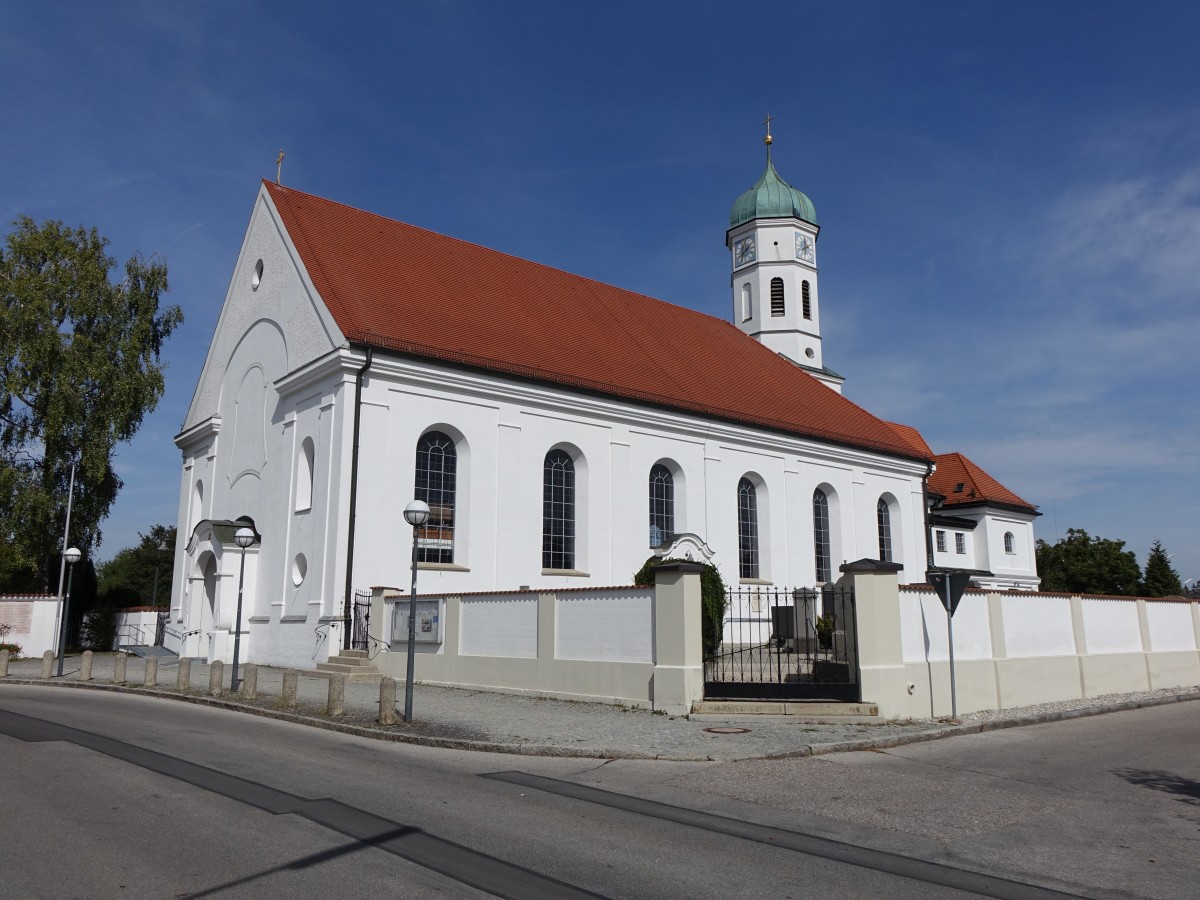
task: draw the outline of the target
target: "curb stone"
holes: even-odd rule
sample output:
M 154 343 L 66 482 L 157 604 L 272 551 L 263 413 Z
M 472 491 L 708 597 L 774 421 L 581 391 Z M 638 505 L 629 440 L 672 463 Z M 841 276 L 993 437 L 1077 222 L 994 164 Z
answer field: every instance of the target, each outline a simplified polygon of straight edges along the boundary
M 249 714 L 366 738 L 434 748 L 533 756 L 552 756 L 568 758 L 685 761 L 716 761 L 712 756 L 659 754 L 641 751 L 608 749 L 598 750 L 543 744 L 483 741 L 421 735 L 362 725 L 215 698 L 198 692 L 188 693 L 140 687 L 75 681 L 46 681 L 39 679 L 8 677 L 0 680 L 0 684 L 69 688 L 135 694 L 166 700 L 174 700 Z M 1200 699 L 1200 688 L 1185 693 L 1144 699 L 1114 701 L 1090 707 L 1028 714 L 979 722 L 934 724 L 926 731 L 912 734 L 803 745 L 785 752 L 736 757 L 743 760 L 800 758 L 834 753 L 879 750 L 952 737 L 1066 720 Z

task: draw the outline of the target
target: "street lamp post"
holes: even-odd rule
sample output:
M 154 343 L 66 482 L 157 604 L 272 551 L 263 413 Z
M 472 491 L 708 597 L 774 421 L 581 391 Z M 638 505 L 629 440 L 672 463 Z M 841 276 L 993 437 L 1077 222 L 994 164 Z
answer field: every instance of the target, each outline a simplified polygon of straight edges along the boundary
M 154 584 L 152 598 L 152 606 L 157 606 L 157 596 L 159 584 L 159 578 L 161 562 L 161 553 L 168 548 L 165 541 L 160 541 L 156 549 L 156 566 Z
M 415 664 L 415 614 L 419 528 L 427 522 L 430 516 L 430 508 L 424 501 L 414 500 L 404 509 L 404 518 L 413 528 L 410 606 L 408 628 L 406 686 L 405 691 L 404 722 L 412 722 L 413 687 Z
M 82 555 L 79 549 L 72 547 L 64 552 L 63 556 L 68 565 L 67 589 L 64 598 L 57 670 L 57 675 L 62 677 L 64 669 L 66 638 L 70 599 L 72 586 L 74 565 L 78 562 Z
M 240 639 L 243 599 L 245 556 L 246 549 L 255 543 L 256 538 L 255 531 L 248 527 L 244 526 L 237 529 L 235 536 L 235 542 L 241 549 L 238 596 L 236 611 L 234 649 L 231 676 L 231 692 L 236 692 L 238 688 L 239 677 Z

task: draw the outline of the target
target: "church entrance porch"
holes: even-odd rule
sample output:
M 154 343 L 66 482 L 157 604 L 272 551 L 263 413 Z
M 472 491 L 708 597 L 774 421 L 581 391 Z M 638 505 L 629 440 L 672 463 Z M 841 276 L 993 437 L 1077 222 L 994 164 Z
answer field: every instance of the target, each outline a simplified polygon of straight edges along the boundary
M 857 626 L 853 586 L 826 585 L 819 588 L 752 587 L 728 591 L 720 644 L 704 661 L 704 695 L 706 699 L 819 699 L 855 702 L 862 700 L 857 649 Z

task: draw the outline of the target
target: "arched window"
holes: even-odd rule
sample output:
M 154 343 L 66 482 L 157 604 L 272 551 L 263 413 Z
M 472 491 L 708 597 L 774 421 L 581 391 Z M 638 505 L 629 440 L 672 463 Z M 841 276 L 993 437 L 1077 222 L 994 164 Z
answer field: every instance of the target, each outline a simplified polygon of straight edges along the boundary
M 821 489 L 817 489 L 813 496 L 814 543 L 815 573 L 817 582 L 822 583 L 831 581 L 831 556 L 829 502 L 827 496 Z
M 812 318 L 811 311 L 810 285 L 808 280 L 802 281 L 802 314 L 804 319 L 809 320 Z
M 759 552 L 757 502 L 757 493 L 754 485 L 748 478 L 742 477 L 737 486 L 738 501 L 739 572 L 741 578 L 754 579 L 759 577 Z
M 669 469 L 660 462 L 651 468 L 649 476 L 649 547 L 657 547 L 673 538 L 675 532 L 674 517 L 674 479 Z
M 314 476 L 315 446 L 311 437 L 306 437 L 302 443 L 297 463 L 295 512 L 299 512 L 311 509 L 313 492 Z
M 892 561 L 892 540 L 890 520 L 890 511 L 886 500 L 880 498 L 877 504 L 877 511 L 879 560 L 887 562 Z
M 785 315 L 785 303 L 784 284 L 783 279 L 779 277 L 774 277 L 770 283 L 770 291 L 771 313 L 772 317 L 781 317 Z
M 1006 554 L 1015 554 L 1014 540 L 1014 536 L 1012 532 L 1006 532 L 1004 535 L 1004 550 Z
M 560 448 L 546 454 L 544 465 L 543 500 L 543 543 L 542 564 L 544 569 L 570 570 L 575 568 L 575 468 L 571 456 Z
M 741 289 L 741 316 L 743 321 L 750 320 L 753 316 L 752 289 L 750 283 L 744 283 Z
M 430 507 L 430 517 L 426 525 L 419 528 L 417 539 L 417 560 L 421 562 L 450 564 L 454 562 L 454 545 L 457 454 L 453 440 L 442 431 L 430 431 L 421 436 L 416 446 L 415 499 L 423 501 Z

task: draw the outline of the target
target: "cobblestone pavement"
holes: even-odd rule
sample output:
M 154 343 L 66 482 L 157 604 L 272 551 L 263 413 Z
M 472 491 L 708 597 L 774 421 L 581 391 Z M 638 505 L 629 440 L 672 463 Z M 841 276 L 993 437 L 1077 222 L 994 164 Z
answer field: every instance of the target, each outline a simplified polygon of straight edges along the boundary
M 41 659 L 13 661 L 2 683 L 45 684 L 98 689 L 118 689 L 239 710 L 366 736 L 426 745 L 538 755 L 688 760 L 729 760 L 808 755 L 847 750 L 880 748 L 942 737 L 1183 700 L 1200 699 L 1200 688 L 1180 688 L 1060 702 L 997 712 L 972 713 L 955 722 L 926 720 L 865 725 L 843 724 L 801 724 L 744 716 L 724 722 L 707 716 L 701 721 L 606 704 L 566 701 L 495 692 L 414 685 L 413 722 L 378 726 L 379 680 L 346 683 L 343 716 L 325 715 L 329 684 L 328 679 L 303 672 L 299 673 L 296 709 L 284 710 L 279 703 L 284 669 L 258 667 L 258 698 L 250 701 L 228 693 L 229 666 L 225 667 L 224 691 L 219 698 L 209 695 L 209 667 L 198 660 L 192 662 L 190 688 L 177 689 L 178 661 L 171 657 L 160 658 L 156 687 L 144 688 L 146 660 L 129 656 L 125 685 L 112 685 L 116 654 L 97 654 L 94 659 L 91 682 L 80 682 L 80 657 L 67 657 L 63 677 L 41 678 Z M 403 709 L 404 683 L 399 684 L 399 709 Z

